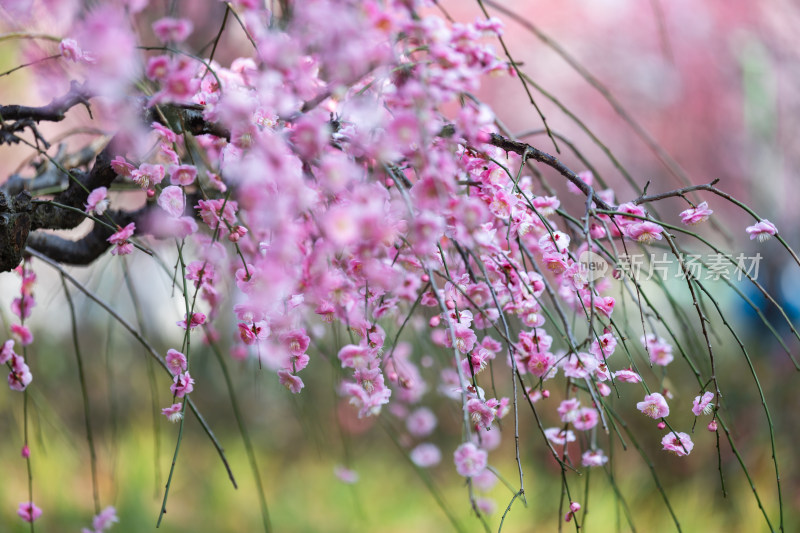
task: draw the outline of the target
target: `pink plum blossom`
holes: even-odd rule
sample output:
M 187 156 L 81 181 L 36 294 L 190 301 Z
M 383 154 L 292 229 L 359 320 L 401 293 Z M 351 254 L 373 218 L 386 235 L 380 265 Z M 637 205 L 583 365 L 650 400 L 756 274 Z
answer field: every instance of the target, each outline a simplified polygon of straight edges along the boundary
M 487 492 L 491 490 L 497 483 L 498 479 L 495 473 L 494 473 L 489 469 L 487 468 L 479 474 L 473 477 L 472 480 L 473 485 L 480 491 Z
M 688 434 L 681 432 L 670 432 L 662 438 L 661 443 L 665 451 L 669 451 L 675 453 L 678 457 L 687 455 L 692 451 L 694 444 Z
M 476 429 L 487 429 L 491 426 L 496 414 L 496 409 L 492 408 L 488 403 L 476 398 L 473 398 L 467 401 L 467 410 L 471 420 Z
M 195 208 L 199 210 L 202 220 L 212 229 L 216 229 L 222 219 L 232 225 L 235 221 L 235 213 L 238 208 L 237 202 L 230 200 L 226 202 L 225 199 L 217 199 L 215 200 L 200 200 Z
M 195 380 L 191 377 L 189 372 L 185 372 L 175 376 L 173 379 L 173 383 L 170 387 L 172 394 L 177 398 L 182 398 L 187 394 L 191 393 L 194 388 Z
M 429 409 L 425 407 L 421 407 L 411 412 L 406 419 L 406 427 L 410 434 L 416 437 L 425 437 L 431 434 L 435 428 L 437 423 L 437 419 L 434 413 Z
M 11 371 L 8 376 L 8 381 L 9 387 L 13 390 L 21 392 L 25 390 L 32 380 L 32 375 L 29 368 L 21 355 L 12 354 L 10 362 Z
M 471 440 L 475 445 L 488 452 L 495 449 L 500 445 L 502 438 L 501 431 L 497 425 L 493 425 L 486 429 L 482 429 L 473 433 Z
M 624 226 L 623 230 L 626 235 L 632 239 L 644 244 L 651 244 L 656 240 L 661 240 L 664 228 L 658 224 L 648 221 L 638 221 Z
M 578 414 L 578 410 L 580 406 L 580 401 L 576 398 L 570 398 L 562 401 L 557 409 L 557 412 L 562 422 L 567 423 L 573 422 L 576 418 Z
M 564 521 L 569 522 L 581 508 L 581 505 L 577 502 L 572 501 L 569 506 L 569 510 L 565 516 Z
M 466 477 L 470 477 L 478 475 L 486 468 L 487 464 L 488 455 L 486 451 L 480 449 L 471 442 L 467 442 L 460 445 L 454 452 L 454 460 L 457 472 L 461 475 Z
M 169 72 L 171 67 L 171 61 L 169 57 L 165 55 L 160 55 L 149 58 L 146 68 L 145 73 L 148 78 L 152 80 L 160 80 L 165 79 Z
M 642 218 L 646 216 L 646 212 L 644 208 L 631 202 L 620 204 L 617 208 L 618 212 L 635 216 L 620 215 L 615 217 L 619 224 L 624 227 L 630 224 L 642 222 Z
M 750 235 L 750 241 L 757 238 L 761 243 L 767 240 L 772 236 L 776 235 L 778 231 L 775 225 L 765 219 L 763 219 L 756 224 L 746 228 L 747 233 Z
M 170 183 L 173 185 L 189 186 L 196 180 L 197 174 L 197 170 L 195 166 L 191 165 L 176 165 L 171 167 L 170 172 Z
M 197 289 L 202 286 L 213 286 L 217 276 L 214 265 L 207 261 L 193 261 L 186 266 L 186 273 L 185 278 L 188 280 L 195 281 L 194 285 Z
M 654 365 L 665 366 L 672 362 L 674 358 L 671 345 L 664 339 L 651 334 L 648 334 L 640 338 L 641 343 L 648 349 L 650 360 Z
M 93 63 L 95 60 L 91 53 L 82 50 L 74 39 L 63 39 L 59 44 L 59 52 L 65 60 L 77 63 L 80 62 L 89 63 Z
M 157 122 L 151 123 L 151 128 L 165 141 L 169 143 L 175 143 L 179 141 L 179 136 L 173 131 L 169 128 Z
M 562 446 L 569 442 L 574 442 L 576 439 L 574 432 L 570 430 L 565 431 L 561 428 L 555 427 L 545 429 L 544 433 L 546 438 L 551 442 L 556 445 Z
M 170 235 L 180 240 L 185 238 L 198 232 L 199 228 L 193 217 L 185 216 L 177 218 L 165 217 L 162 221 L 162 228 L 167 235 Z
M 482 348 L 473 351 L 467 358 L 462 359 L 462 365 L 465 375 L 471 376 L 480 373 L 487 365 L 488 361 L 494 358 L 494 354 Z
M 133 244 L 128 240 L 134 233 L 136 226 L 134 222 L 132 222 L 120 229 L 115 233 L 113 234 L 106 240 L 115 246 L 111 251 L 112 255 L 126 255 L 133 252 Z
M 517 198 L 511 195 L 506 191 L 501 189 L 496 191 L 490 201 L 490 210 L 499 218 L 505 219 L 509 217 L 514 206 L 517 204 Z
M 538 243 L 541 250 L 545 253 L 563 253 L 568 249 L 570 242 L 570 238 L 566 233 L 559 231 L 554 231 L 551 233 L 547 233 L 540 238 Z
M 147 190 L 161 183 L 165 176 L 165 170 L 163 165 L 144 163 L 137 168 L 131 171 L 130 178 L 143 189 Z
M 81 56 L 82 56 L 82 52 L 77 43 L 74 39 L 65 39 L 60 42 L 58 47 L 61 55 L 66 60 L 75 62 L 79 61 Z
M 651 393 L 653 394 L 646 395 L 643 401 L 636 404 L 637 409 L 641 411 L 644 414 L 654 419 L 662 418 L 669 415 L 669 407 L 663 395 L 659 393 Z
M 17 355 L 13 349 L 15 341 L 11 339 L 5 341 L 3 345 L 0 349 L 0 364 L 4 364 L 12 359 L 12 357 Z
M 471 328 L 461 323 L 458 323 L 453 326 L 455 338 L 455 346 L 458 350 L 460 352 L 465 354 L 471 352 L 477 341 L 477 336 Z
M 183 320 L 176 322 L 176 324 L 184 329 L 193 329 L 205 323 L 207 318 L 205 314 L 200 312 L 196 312 L 192 314 L 187 327 L 187 317 L 185 314 Z
M 30 317 L 34 306 L 36 305 L 36 301 L 32 296 L 23 294 L 21 297 L 12 299 L 11 310 L 13 314 L 22 319 L 25 319 Z
M 280 335 L 280 340 L 293 356 L 299 356 L 305 353 L 309 346 L 310 340 L 304 329 L 296 329 L 284 333 Z
M 137 167 L 127 162 L 122 156 L 117 156 L 110 163 L 112 168 L 117 175 L 125 177 L 131 177 L 133 170 Z
M 172 185 L 163 189 L 158 199 L 158 204 L 170 217 L 177 218 L 183 215 L 185 208 L 185 196 L 182 189 L 177 186 Z
M 704 201 L 695 207 L 682 211 L 680 215 L 682 222 L 687 225 L 695 225 L 707 221 L 713 212 L 712 210 L 708 208 L 708 203 Z
M 178 421 L 182 418 L 183 414 L 182 415 L 183 403 L 175 403 L 170 406 L 165 408 L 162 408 L 161 412 L 169 421 L 174 423 Z
M 583 431 L 587 431 L 595 427 L 599 420 L 599 413 L 595 408 L 585 407 L 578 410 L 577 414 L 573 421 L 573 424 L 576 429 Z
M 249 232 L 246 227 L 239 225 L 235 225 L 231 230 L 227 238 L 231 242 L 237 242 Z
M 167 17 L 155 21 L 152 26 L 155 34 L 162 43 L 178 43 L 184 41 L 192 31 L 193 27 L 192 22 L 186 19 L 176 19 Z
M 601 449 L 595 449 L 593 450 L 588 450 L 582 454 L 581 461 L 582 466 L 587 467 L 595 467 L 602 466 L 608 462 L 608 458 Z
M 320 381 L 305 372 L 311 356 L 331 359 L 339 419 L 348 435 L 387 421 L 401 430 L 398 443 L 417 467 L 430 468 L 443 460 L 440 448 L 428 441 L 436 429 L 451 430 L 464 415 L 469 427 L 452 458 L 459 474 L 488 489 L 497 479 L 487 467 L 488 454 L 501 445 L 500 419 L 519 406 L 503 396 L 511 367 L 523 377 L 524 403 L 536 401 L 544 420 L 561 425 L 544 430 L 549 446 L 569 446 L 570 463 L 602 468 L 609 461 L 594 436 L 615 383 L 641 383 L 644 377 L 631 368 L 612 371 L 617 343 L 630 351 L 629 331 L 610 320 L 618 303 L 623 314 L 636 297 L 607 278 L 590 282 L 578 257 L 585 252 L 607 253 L 608 259 L 671 237 L 637 200 L 601 214 L 581 192 L 599 181 L 586 169 L 565 187 L 582 198 L 554 196 L 564 186 L 552 170 L 527 176 L 521 144 L 500 143 L 500 116 L 464 95 L 484 93 L 478 83 L 484 75 L 516 71 L 486 42 L 503 30 L 496 19 L 456 24 L 416 8 L 432 2 L 366 0 L 295 2 L 285 24 L 259 0 L 233 0 L 245 31 L 219 41 L 193 34 L 193 23 L 148 12 L 130 21 L 120 15 L 143 11 L 150 0 L 111 1 L 120 17 L 100 6 L 63 18 L 57 30 L 77 37 L 50 44 L 62 57 L 29 70 L 52 65 L 59 76 L 38 85 L 59 87 L 83 77 L 102 128 L 115 136 L 93 163 L 84 161 L 75 172 L 92 192 L 77 207 L 100 217 L 108 212 L 111 177 L 144 190 L 118 192 L 120 226 L 107 240 L 114 256 L 132 253 L 134 232 L 179 248 L 186 279 L 172 279 L 175 296 L 189 296 L 192 306 L 172 335 L 185 337 L 201 324 L 201 342 L 231 341 L 230 355 L 245 366 L 264 363 L 293 395 Z M 45 360 L 23 358 L 13 350 L 33 341 L 25 320 L 34 304 L 31 276 L 23 272 L 23 291 L 6 295 L 18 322 L 0 352 L 0 362 L 9 365 L 9 387 L 23 391 L 32 381 L 28 360 L 43 368 Z M 194 385 L 186 355 L 170 348 L 165 357 L 175 403 L 161 410 L 169 422 L 179 422 Z M 652 369 L 653 389 L 636 407 L 665 431 L 671 396 L 660 387 L 678 385 L 665 368 Z M 674 360 L 672 345 L 654 333 L 642 338 L 651 365 L 666 367 Z M 684 225 L 703 223 L 713 214 L 706 201 L 679 213 Z M 673 432 L 664 438 L 663 448 L 685 456 L 693 444 Z M 775 226 L 764 219 L 746 229 L 752 240 L 778 234 Z M 691 411 L 697 416 L 714 409 L 714 393 L 696 397 Z M 255 43 L 234 60 L 228 41 L 242 37 Z M 105 529 L 117 518 L 112 509 L 96 517 L 92 533 Z M 440 400 L 467 412 L 437 421 Z M 216 31 L 196 8 L 185 12 L 205 31 Z M 75 105 L 69 120 L 83 120 L 85 110 L 68 99 L 53 102 Z M 541 383 L 565 374 L 552 397 Z M 336 476 L 354 483 L 357 473 L 337 466 Z M 661 327 L 658 313 L 644 317 L 648 331 Z M 608 206 L 616 205 L 613 189 L 596 192 Z M 106 80 L 115 90 L 96 90 L 94 80 Z M 480 498 L 477 507 L 491 513 L 493 502 Z M 568 500 L 570 521 L 582 507 Z M 157 288 L 146 269 L 138 280 Z M 385 405 L 386 419 L 354 421 L 379 415 Z M 167 47 L 151 47 L 153 35 Z M 144 39 L 137 43 L 132 32 L 142 30 Z M 46 8 L 60 3 L 40 0 Z
M 606 297 L 596 297 L 592 300 L 594 304 L 594 308 L 600 313 L 608 318 L 609 318 L 613 312 L 616 301 L 612 296 L 608 296 Z M 585 302 L 589 299 L 584 299 Z
M 302 353 L 304 354 L 295 355 L 291 354 L 289 357 L 289 362 L 295 373 L 300 371 L 307 367 L 310 360 L 309 354 Z
M 692 411 L 696 417 L 701 415 L 699 414 L 710 414 L 711 410 L 713 409 L 713 405 L 712 401 L 714 397 L 714 393 L 707 391 L 702 396 L 698 396 L 694 399 L 693 404 Z
M 43 511 L 32 502 L 24 502 L 19 504 L 17 513 L 24 521 L 32 523 L 42 515 Z
M 84 207 L 87 213 L 93 213 L 101 217 L 105 212 L 109 205 L 109 201 L 107 197 L 107 193 L 108 191 L 106 187 L 100 187 L 91 191 L 87 198 L 87 202 Z
M 338 354 L 338 358 L 341 362 L 342 368 L 351 368 L 356 369 L 367 368 L 376 357 L 374 350 L 364 345 L 354 345 L 350 344 L 343 347 Z
M 440 449 L 435 444 L 427 443 L 421 443 L 411 450 L 409 456 L 412 462 L 420 468 L 429 468 L 440 463 L 442 457 Z
M 238 323 L 239 336 L 246 345 L 251 345 L 268 338 L 270 331 L 268 324 L 264 321 L 260 321 L 249 324 L 242 322 Z
M 562 366 L 565 376 L 582 379 L 588 378 L 597 368 L 599 363 L 596 358 L 587 353 L 580 352 L 576 354 L 572 354 L 563 360 Z
M 555 356 L 549 352 L 537 352 L 530 355 L 527 364 L 527 370 L 536 377 L 542 378 L 549 374 L 550 371 L 554 369 L 556 361 Z
M 175 102 L 182 103 L 191 100 L 199 88 L 200 81 L 194 77 L 194 70 L 178 63 L 179 64 L 171 65 L 161 81 L 161 90 L 156 93 L 150 98 L 149 105 L 154 106 L 161 103 L 168 102 Z
M 358 409 L 358 415 L 360 419 L 369 416 L 375 416 L 379 414 L 383 405 L 389 402 L 392 391 L 385 384 L 384 377 L 380 369 L 374 368 L 372 369 L 357 369 L 354 373 L 355 383 L 351 382 L 345 382 L 341 384 L 340 391 L 343 396 L 349 397 L 349 402 Z
M 607 332 L 600 336 L 598 339 L 594 340 L 589 351 L 600 361 L 604 360 L 614 353 L 617 345 L 617 341 L 613 333 Z
M 598 240 L 602 239 L 606 236 L 607 232 L 604 226 L 598 223 L 592 223 L 590 227 L 590 235 L 593 239 Z
M 497 507 L 497 503 L 493 500 L 489 498 L 485 497 L 480 497 L 476 499 L 476 506 L 482 513 L 487 514 L 492 514 L 496 511 Z
M 637 373 L 632 370 L 627 369 L 617 371 L 612 374 L 614 379 L 618 381 L 630 383 L 637 383 L 642 381 L 641 376 Z
M 291 392 L 294 394 L 298 394 L 303 388 L 304 384 L 301 378 L 287 369 L 278 369 L 279 382 Z
M 94 531 L 93 533 L 101 533 L 110 528 L 113 524 L 118 522 L 119 520 L 116 513 L 116 509 L 112 506 L 108 506 L 95 516 L 92 523 Z
M 599 362 L 598 366 L 594 372 L 594 377 L 597 382 L 598 383 L 607 381 L 612 379 L 611 373 L 607 365 L 603 362 Z
M 560 208 L 560 202 L 556 196 L 541 196 L 533 199 L 532 203 L 542 217 L 548 217 L 554 214 L 556 209 Z
M 166 363 L 170 370 L 174 374 L 179 374 L 187 369 L 187 360 L 186 356 L 182 353 L 178 351 L 173 349 L 169 349 L 165 358 Z
M 344 483 L 349 484 L 353 484 L 357 482 L 359 478 L 358 473 L 354 470 L 345 467 L 341 465 L 337 465 L 334 469 L 334 474 L 338 479 Z

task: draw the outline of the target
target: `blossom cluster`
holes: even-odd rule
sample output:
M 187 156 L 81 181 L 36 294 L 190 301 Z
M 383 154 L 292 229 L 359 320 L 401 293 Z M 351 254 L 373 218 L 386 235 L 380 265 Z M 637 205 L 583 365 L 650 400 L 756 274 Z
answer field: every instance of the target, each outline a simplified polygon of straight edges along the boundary
M 652 392 L 631 351 L 646 368 L 665 372 L 674 359 L 672 344 L 648 325 L 637 350 L 620 329 L 616 280 L 589 278 L 578 258 L 588 252 L 614 261 L 617 247 L 642 249 L 674 238 L 640 201 L 619 202 L 613 189 L 594 190 L 596 178 L 589 170 L 567 175 L 567 187 L 547 187 L 527 168 L 525 155 L 509 153 L 491 141 L 500 132 L 492 110 L 472 96 L 486 75 L 513 75 L 514 70 L 488 42 L 504 32 L 496 18 L 454 24 L 436 16 L 418 17 L 419 2 L 314 0 L 296 3 L 285 25 L 267 25 L 270 16 L 251 1 L 235 2 L 253 45 L 252 55 L 223 64 L 182 53 L 196 28 L 189 19 L 163 18 L 152 23 L 152 34 L 165 46 L 136 50 L 122 11 L 109 5 L 88 14 L 58 46 L 63 61 L 92 74 L 86 80 L 96 92 L 125 107 L 110 88 L 141 87 L 147 121 L 135 125 L 137 140 L 119 133 L 111 166 L 118 179 L 144 198 L 146 215 L 123 226 L 115 224 L 108 239 L 112 255 L 125 256 L 136 251 L 132 239 L 150 235 L 177 244 L 186 309 L 177 324 L 187 336 L 199 328 L 207 342 L 219 340 L 228 329 L 234 358 L 258 360 L 292 394 L 302 393 L 306 368 L 326 359 L 342 369 L 336 391 L 361 419 L 387 412 L 405 431 L 403 445 L 418 468 L 439 465 L 444 454 L 430 440 L 439 420 L 424 399 L 430 393 L 448 398 L 463 417 L 463 430 L 452 456 L 456 472 L 486 491 L 495 483 L 488 456 L 501 442 L 500 421 L 517 403 L 494 390 L 495 371 L 525 384 L 521 396 L 532 405 L 549 397 L 545 382 L 562 378 L 569 393 L 545 413 L 547 445 L 566 454 L 570 446 L 580 446 L 582 467 L 603 467 L 609 460 L 595 434 L 606 425 L 606 403 L 617 385 L 641 387 L 645 396 L 635 407 L 664 428 L 671 391 Z M 180 421 L 195 384 L 189 370 L 188 342 L 166 353 L 173 403 L 161 411 L 170 422 Z M 0 352 L 0 362 L 8 364 L 10 388 L 23 391 L 31 381 L 30 370 L 9 339 Z M 22 265 L 23 289 L 11 308 L 22 321 L 31 313 L 33 273 Z M 87 191 L 86 214 L 109 217 L 109 188 Z M 672 430 L 662 438 L 663 450 L 688 456 L 694 446 L 688 434 Z M 682 224 L 693 226 L 708 221 L 713 212 L 704 201 L 680 213 Z M 585 196 L 584 226 L 562 213 L 569 199 L 558 191 Z M 777 228 L 765 219 L 746 229 L 752 240 L 777 236 Z M 198 134 L 167 113 L 193 112 L 206 127 Z M 706 391 L 693 402 L 695 416 L 714 410 L 714 394 Z M 94 531 L 105 530 L 116 518 L 113 509 L 95 518 Z M 396 339 L 407 323 L 420 342 L 413 346 Z M 23 346 L 33 339 L 22 323 L 12 329 Z M 349 340 L 334 347 L 328 333 L 344 330 Z M 32 503 L 19 514 L 31 522 L 39 515 Z M 581 505 L 572 501 L 566 520 L 574 518 Z M 357 478 L 344 468 L 339 477 L 352 482 Z M 477 506 L 487 513 L 493 504 L 482 499 Z
M 0 364 L 4 364 L 9 368 L 8 384 L 11 389 L 17 391 L 24 391 L 32 381 L 33 376 L 23 356 L 14 351 L 15 342 L 24 347 L 30 345 L 33 341 L 33 335 L 28 327 L 24 325 L 25 319 L 29 318 L 33 308 L 36 304 L 33 293 L 33 286 L 36 280 L 36 274 L 31 270 L 28 260 L 15 269 L 22 279 L 20 296 L 13 299 L 11 305 L 11 311 L 21 321 L 10 325 L 12 338 L 4 342 L 0 351 Z

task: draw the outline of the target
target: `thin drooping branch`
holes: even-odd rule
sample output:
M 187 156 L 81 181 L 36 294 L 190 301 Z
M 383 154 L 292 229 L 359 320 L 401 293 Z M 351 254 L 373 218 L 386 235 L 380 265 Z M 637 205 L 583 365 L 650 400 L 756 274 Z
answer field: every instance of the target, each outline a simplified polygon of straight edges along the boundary
M 99 298 L 70 274 L 58 263 L 36 251 L 31 249 L 29 253 L 46 263 L 57 271 L 78 289 L 101 307 L 132 335 L 148 352 L 155 361 L 160 366 L 171 376 L 173 376 L 165 360 L 145 338 L 127 320 L 122 317 L 108 304 Z M 192 398 L 187 397 L 187 404 L 199 422 L 203 430 L 211 441 L 221 459 L 234 488 L 239 488 L 221 444 L 196 406 Z
M 757 221 L 764 220 L 749 207 L 745 204 L 715 186 L 719 179 L 716 179 L 707 184 L 697 185 L 649 196 L 642 195 L 633 202 L 636 204 L 640 204 L 677 196 L 684 197 L 686 192 L 703 190 L 708 191 L 743 209 Z M 787 251 L 795 262 L 800 266 L 800 258 L 794 250 L 780 234 L 775 235 L 775 237 Z
M 631 128 L 634 132 L 648 147 L 668 170 L 674 176 L 686 186 L 690 185 L 691 181 L 685 170 L 680 165 L 656 140 L 622 105 L 607 87 L 596 77 L 592 74 L 559 44 L 543 32 L 529 20 L 509 9 L 498 2 L 491 0 L 483 0 L 487 5 L 509 17 L 532 33 L 555 52 L 593 88 L 598 91 L 614 110 Z
M 652 195 L 647 195 L 643 194 L 633 201 L 634 204 L 638 205 L 677 196 L 684 197 L 685 194 L 689 192 L 704 190 L 714 192 L 718 190 L 713 186 L 721 180 L 718 178 L 707 184 L 696 185 Z M 648 186 L 645 186 L 645 193 Z

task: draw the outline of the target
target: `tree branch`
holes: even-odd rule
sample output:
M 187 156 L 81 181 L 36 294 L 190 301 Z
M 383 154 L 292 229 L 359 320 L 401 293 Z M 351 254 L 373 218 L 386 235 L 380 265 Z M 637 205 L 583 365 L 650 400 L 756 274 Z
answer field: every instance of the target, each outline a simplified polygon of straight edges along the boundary
M 98 155 L 92 168 L 88 173 L 71 171 L 73 177 L 67 189 L 53 198 L 55 202 L 77 208 L 82 210 L 90 192 L 98 187 L 107 187 L 116 179 L 117 175 L 111 166 L 111 149 L 109 145 Z M 80 213 L 64 210 L 53 205 L 43 204 L 37 204 L 34 208 L 31 217 L 31 231 L 39 229 L 72 229 L 82 222 L 84 218 Z
M 157 122 L 167 127 L 176 129 L 179 133 L 185 130 L 195 136 L 206 134 L 210 134 L 230 141 L 230 131 L 218 123 L 210 122 L 203 117 L 204 106 L 196 104 L 163 104 L 158 106 L 162 113 L 157 112 L 155 107 L 148 109 L 145 118 L 148 122 Z
M 580 179 L 577 174 L 562 163 L 559 159 L 536 148 L 526 143 L 508 139 L 498 134 L 492 133 L 489 143 L 506 151 L 516 153 L 523 157 L 530 158 L 545 164 L 553 168 L 565 177 L 587 196 L 592 198 L 598 208 L 605 210 L 609 210 L 612 208 L 596 194 L 593 188 Z
M 70 240 L 51 233 L 33 232 L 28 235 L 27 246 L 47 256 L 56 262 L 73 265 L 86 265 L 90 264 L 108 250 L 111 245 L 107 240 L 114 232 L 106 226 L 95 223 L 93 229 L 84 237 L 75 241 Z M 114 211 L 111 216 L 117 224 L 124 226 L 131 222 L 136 222 L 148 212 L 149 208 L 145 207 L 135 212 Z
M 21 262 L 32 219 L 30 215 L 32 209 L 30 194 L 26 192 L 21 193 L 15 197 L 0 189 L 0 272 L 11 271 Z
M 54 99 L 51 103 L 40 107 L 35 107 L 16 105 L 12 105 L 0 106 L 0 120 L 5 121 L 25 120 L 26 119 L 36 121 L 34 122 L 47 121 L 58 122 L 64 119 L 67 111 L 76 105 L 81 104 L 85 105 L 91 116 L 91 111 L 89 105 L 89 99 L 92 95 L 87 89 L 86 84 L 82 84 L 72 81 L 69 92 L 65 95 L 59 98 Z
M 714 192 L 718 190 L 713 186 L 721 180 L 718 178 L 707 184 L 698 185 L 686 187 L 658 194 L 647 196 L 643 194 L 632 202 L 637 205 L 638 205 L 671 197 L 678 196 L 683 197 L 686 193 L 694 191 L 703 190 Z

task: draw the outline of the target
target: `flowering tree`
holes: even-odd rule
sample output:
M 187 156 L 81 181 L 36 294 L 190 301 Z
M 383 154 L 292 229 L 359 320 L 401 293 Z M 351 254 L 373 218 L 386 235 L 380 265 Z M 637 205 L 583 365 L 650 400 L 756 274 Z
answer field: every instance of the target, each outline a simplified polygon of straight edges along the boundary
M 712 182 L 649 193 L 647 183 L 629 179 L 635 195 L 621 198 L 577 148 L 544 125 L 540 144 L 530 144 L 515 136 L 476 94 L 486 76 L 509 76 L 530 91 L 534 83 L 503 41 L 503 22 L 488 15 L 465 24 L 423 2 L 320 0 L 266 6 L 251 0 L 214 4 L 210 13 L 162 11 L 143 0 L 102 1 L 54 32 L 26 16 L 30 2 L 7 2 L 8 30 L 0 38 L 22 40 L 30 71 L 53 93 L 49 105 L 0 105 L 0 143 L 24 148 L 32 164 L 9 176 L 0 189 L 0 271 L 16 271 L 22 281 L 0 356 L 23 416 L 22 454 L 28 465 L 28 489 L 17 513 L 31 528 L 43 512 L 36 504 L 35 447 L 29 442 L 29 392 L 38 385 L 37 367 L 48 364 L 25 320 L 42 309 L 33 295 L 39 270 L 53 270 L 61 278 L 72 321 L 89 446 L 94 457 L 90 405 L 72 293 L 83 292 L 136 339 L 165 376 L 153 381 L 170 395 L 159 424 L 174 423 L 175 449 L 156 522 L 165 517 L 186 420 L 196 419 L 237 484 L 216 434 L 193 399 L 213 389 L 192 375 L 194 359 L 216 354 L 259 489 L 264 530 L 271 530 L 262 478 L 226 366 L 226 355 L 285 386 L 287 395 L 303 394 L 308 375 L 324 364 L 338 368 L 337 391 L 362 419 L 381 417 L 421 476 L 441 461 L 466 479 L 466 499 L 482 528 L 498 527 L 526 501 L 523 454 L 530 442 L 545 442 L 547 453 L 539 460 L 556 464 L 562 473 L 560 518 L 580 528 L 586 508 L 577 482 L 591 468 L 604 472 L 621 502 L 613 474 L 632 454 L 642 455 L 670 514 L 669 496 L 661 487 L 656 468 L 669 453 L 684 458 L 695 449 L 688 414 L 715 435 L 717 454 L 733 453 L 749 479 L 749 464 L 739 455 L 718 378 L 718 327 L 740 348 L 755 383 L 759 383 L 747 346 L 719 307 L 720 291 L 739 293 L 792 356 L 775 328 L 742 292 L 740 280 L 761 291 L 798 338 L 789 316 L 758 280 L 757 267 L 749 256 L 732 254 L 698 228 L 715 224 L 709 202 L 732 205 L 751 221 L 739 229 L 762 242 L 772 237 L 783 247 L 770 250 L 800 264 L 777 227 Z M 169 327 L 182 331 L 182 342 L 161 353 L 139 327 L 76 278 L 72 265 L 93 265 L 108 251 L 122 270 L 134 255 L 146 255 L 172 285 L 182 308 Z M 770 413 L 759 385 L 763 410 L 768 420 L 777 498 L 767 503 L 750 484 L 769 529 L 785 529 L 779 470 Z M 82 113 L 94 128 L 91 141 L 79 147 L 55 144 L 56 130 L 43 128 Z M 431 441 L 438 420 L 431 407 L 459 412 L 459 444 L 445 451 Z M 632 407 L 654 420 L 660 446 L 649 449 L 621 413 Z M 514 440 L 517 481 L 506 481 L 491 457 L 501 438 Z M 106 531 L 117 519 L 114 508 L 103 508 L 93 462 L 95 531 Z M 512 490 L 492 523 L 493 502 L 480 494 L 500 477 Z M 241 56 L 225 61 L 224 35 L 242 34 Z M 656 205 L 669 197 L 686 201 L 680 216 L 659 214 Z M 681 284 L 668 284 L 662 267 L 671 257 Z M 687 367 L 689 380 L 669 381 L 673 366 Z M 46 231 L 72 229 L 89 220 L 84 236 Z M 710 271 L 721 282 L 710 289 L 705 277 Z M 353 471 L 342 468 L 340 478 L 354 482 Z M 686 252 L 705 245 L 706 257 Z M 577 157 L 560 155 L 566 144 Z

